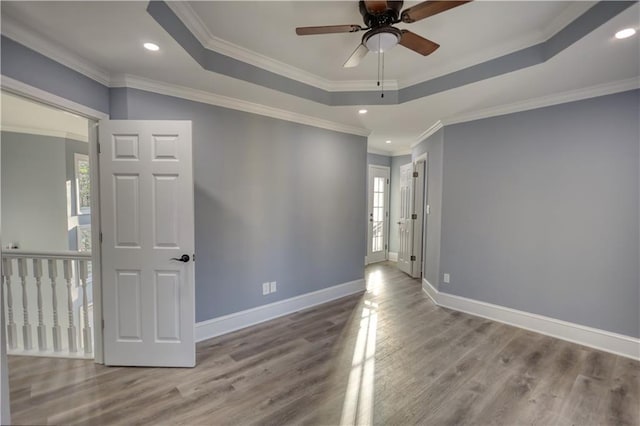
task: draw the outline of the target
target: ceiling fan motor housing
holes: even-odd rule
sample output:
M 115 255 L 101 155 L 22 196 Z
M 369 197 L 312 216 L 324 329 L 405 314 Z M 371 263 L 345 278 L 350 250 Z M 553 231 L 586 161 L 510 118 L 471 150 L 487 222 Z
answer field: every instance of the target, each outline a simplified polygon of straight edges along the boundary
M 381 3 L 386 3 L 387 6 L 375 11 L 370 11 L 367 6 L 364 0 L 360 0 L 359 5 L 360 12 L 363 17 L 364 22 L 366 26 L 374 29 L 385 26 L 389 26 L 397 22 L 404 1 L 394 1 L 378 2 Z

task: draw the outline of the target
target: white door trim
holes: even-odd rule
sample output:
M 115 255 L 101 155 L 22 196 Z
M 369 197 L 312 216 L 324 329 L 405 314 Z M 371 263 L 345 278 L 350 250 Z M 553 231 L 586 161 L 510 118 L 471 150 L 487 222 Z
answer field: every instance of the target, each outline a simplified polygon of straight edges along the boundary
M 390 200 L 390 184 L 391 172 L 390 167 L 371 164 L 369 164 L 367 171 L 367 250 L 367 255 L 365 258 L 365 265 L 372 263 L 370 250 L 371 244 L 371 229 L 369 225 L 370 221 L 371 198 L 373 189 L 370 186 L 372 169 L 377 169 L 381 170 L 386 174 L 385 207 L 384 225 L 383 244 L 385 245 L 384 256 L 384 260 L 388 260 L 389 256 L 388 254 L 390 215 L 390 208 L 389 204 Z
M 414 179 L 414 201 L 413 210 L 417 217 L 414 225 L 413 234 L 413 252 L 416 257 L 416 261 L 412 264 L 413 276 L 417 278 L 421 276 L 423 270 L 424 258 L 425 257 L 423 252 L 424 244 L 424 213 L 425 209 L 424 207 L 427 165 L 426 164 L 426 153 L 414 160 L 414 171 L 419 172 L 419 177 Z
M 423 193 L 422 210 L 422 228 L 420 237 L 421 239 L 421 253 L 420 272 L 422 277 L 426 277 L 426 258 L 427 254 L 426 250 L 427 226 L 429 212 L 428 205 L 428 169 L 429 171 L 428 162 L 428 151 L 414 158 L 414 163 L 424 161 Z

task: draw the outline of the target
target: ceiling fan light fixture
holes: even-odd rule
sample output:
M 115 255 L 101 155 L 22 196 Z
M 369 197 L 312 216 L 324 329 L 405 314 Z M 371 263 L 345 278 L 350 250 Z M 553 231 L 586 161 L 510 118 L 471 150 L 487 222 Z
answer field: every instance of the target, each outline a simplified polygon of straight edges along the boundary
M 376 53 L 386 52 L 398 44 L 400 40 L 400 35 L 394 31 L 382 31 L 372 34 L 366 38 L 364 42 L 369 51 Z

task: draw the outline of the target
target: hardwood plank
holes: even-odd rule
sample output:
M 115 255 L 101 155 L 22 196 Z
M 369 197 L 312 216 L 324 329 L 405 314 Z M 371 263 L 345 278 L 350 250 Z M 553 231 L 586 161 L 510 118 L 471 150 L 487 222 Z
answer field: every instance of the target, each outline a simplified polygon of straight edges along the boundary
M 89 361 L 9 356 L 13 422 L 19 424 L 146 425 L 150 424 L 281 425 L 290 424 L 335 425 L 347 419 L 356 424 L 444 424 L 633 425 L 638 426 L 640 363 L 480 318 L 435 306 L 422 291 L 420 281 L 410 278 L 388 263 L 367 266 L 368 291 L 199 343 L 196 348 L 197 366 L 192 369 L 105 367 Z

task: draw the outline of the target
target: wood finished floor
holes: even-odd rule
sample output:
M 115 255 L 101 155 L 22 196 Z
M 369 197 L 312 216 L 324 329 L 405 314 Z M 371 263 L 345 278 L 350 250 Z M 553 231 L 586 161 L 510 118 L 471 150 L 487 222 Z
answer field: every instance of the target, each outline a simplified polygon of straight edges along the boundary
M 436 307 L 421 291 L 420 282 L 397 271 L 392 264 L 384 263 L 366 268 L 368 292 L 339 300 L 198 344 L 196 369 L 173 369 L 105 367 L 89 361 L 45 358 L 9 357 L 12 417 L 15 424 L 139 424 L 272 425 L 295 424 L 326 425 L 350 424 L 495 425 L 640 425 L 640 363 L 620 357 L 476 317 Z

